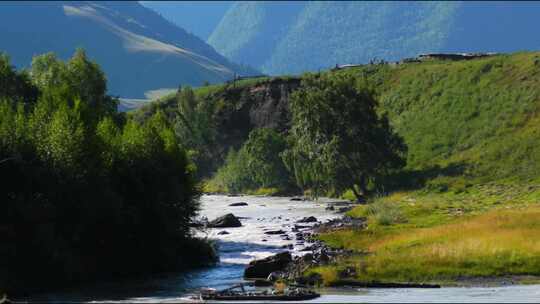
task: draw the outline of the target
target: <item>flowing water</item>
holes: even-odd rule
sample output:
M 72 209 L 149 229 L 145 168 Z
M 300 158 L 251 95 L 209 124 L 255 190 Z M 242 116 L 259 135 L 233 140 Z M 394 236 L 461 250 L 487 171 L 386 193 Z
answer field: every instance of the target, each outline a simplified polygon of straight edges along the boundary
M 216 240 L 219 250 L 220 262 L 215 266 L 184 273 L 170 274 L 129 281 L 102 283 L 51 294 L 38 295 L 26 300 L 64 302 L 68 301 L 77 302 L 186 302 L 190 301 L 187 295 L 201 287 L 225 288 L 243 281 L 242 277 L 245 266 L 252 260 L 262 258 L 284 250 L 284 246 L 293 245 L 292 254 L 298 256 L 306 245 L 296 241 L 291 230 L 297 220 L 309 216 L 315 216 L 320 222 L 340 216 L 324 209 L 335 200 L 323 199 L 317 202 L 307 201 L 292 201 L 288 198 L 244 196 L 235 197 L 207 195 L 202 197 L 202 206 L 201 215 L 211 220 L 227 213 L 232 213 L 241 219 L 242 227 L 234 228 L 216 228 L 198 232 L 199 236 Z M 540 285 L 519 285 L 519 286 L 424 289 L 325 289 L 320 291 L 323 296 L 312 301 L 320 303 L 345 302 L 527 302 L 540 302 Z M 272 230 L 285 230 L 291 238 L 287 241 L 281 235 L 268 235 L 263 232 Z M 228 204 L 245 202 L 249 205 L 233 207 Z

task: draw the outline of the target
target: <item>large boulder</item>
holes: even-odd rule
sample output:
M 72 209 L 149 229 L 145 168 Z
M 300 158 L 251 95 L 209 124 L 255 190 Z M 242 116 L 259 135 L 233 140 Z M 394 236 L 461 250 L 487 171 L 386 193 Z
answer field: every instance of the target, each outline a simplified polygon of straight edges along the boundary
M 292 257 L 290 252 L 282 252 L 275 255 L 259 260 L 255 260 L 251 262 L 246 268 L 244 272 L 244 278 L 267 278 L 271 272 L 284 270 L 288 264 L 292 262 Z
M 211 221 L 207 224 L 207 227 L 214 228 L 224 228 L 237 227 L 241 227 L 242 225 L 239 219 L 231 213 L 230 213 L 223 216 L 217 218 Z

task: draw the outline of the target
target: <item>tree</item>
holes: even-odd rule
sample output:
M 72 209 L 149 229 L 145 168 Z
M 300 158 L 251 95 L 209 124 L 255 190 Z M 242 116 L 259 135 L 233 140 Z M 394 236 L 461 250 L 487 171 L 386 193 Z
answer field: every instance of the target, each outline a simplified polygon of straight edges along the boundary
M 18 102 L 31 104 L 35 103 L 38 96 L 38 89 L 31 83 L 30 78 L 27 72 L 17 72 L 13 66 L 11 66 L 9 58 L 6 54 L 0 52 L 0 99 L 8 99 L 13 103 Z
M 406 150 L 406 146 L 398 135 L 394 133 L 385 116 L 376 114 L 377 103 L 371 90 L 364 84 L 357 83 L 353 77 L 341 74 L 335 75 L 307 75 L 302 82 L 301 88 L 292 94 L 290 104 L 292 116 L 292 126 L 289 139 L 291 147 L 282 155 L 288 167 L 294 173 L 299 186 L 313 190 L 315 195 L 323 191 L 334 191 L 339 194 L 350 188 L 359 200 L 367 193 L 368 182 L 374 182 L 376 178 L 404 165 L 403 154 Z
M 280 155 L 287 147 L 287 143 L 281 135 L 273 129 L 268 128 L 254 129 L 250 134 L 242 149 L 246 150 L 247 159 L 244 159 L 253 177 L 254 182 L 260 187 L 272 187 L 283 188 L 289 186 L 289 175 L 287 170 Z
M 186 86 L 181 89 L 177 94 L 178 106 L 175 127 L 175 133 L 181 140 L 183 147 L 189 154 L 191 159 L 198 167 L 198 175 L 208 174 L 211 170 L 212 159 L 217 158 L 216 154 L 213 149 L 213 145 L 215 141 L 216 131 L 213 122 L 213 117 L 215 108 L 213 103 L 206 99 L 198 98 L 190 87 Z

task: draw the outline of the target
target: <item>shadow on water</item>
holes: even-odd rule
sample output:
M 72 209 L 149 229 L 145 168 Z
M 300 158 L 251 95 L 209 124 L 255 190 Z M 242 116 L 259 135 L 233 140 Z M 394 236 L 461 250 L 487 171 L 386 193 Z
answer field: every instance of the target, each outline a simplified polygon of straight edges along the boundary
M 134 298 L 167 299 L 181 297 L 202 287 L 208 287 L 222 289 L 243 281 L 242 277 L 246 265 L 238 263 L 219 262 L 216 265 L 182 272 L 151 275 L 134 279 L 126 279 L 113 281 L 101 282 L 79 286 L 55 292 L 35 295 L 22 299 L 14 299 L 18 301 L 69 302 L 102 301 L 127 301 Z M 221 240 L 217 242 L 220 257 L 244 259 L 250 258 L 243 252 L 258 252 L 279 251 L 280 247 L 243 242 L 225 241 Z

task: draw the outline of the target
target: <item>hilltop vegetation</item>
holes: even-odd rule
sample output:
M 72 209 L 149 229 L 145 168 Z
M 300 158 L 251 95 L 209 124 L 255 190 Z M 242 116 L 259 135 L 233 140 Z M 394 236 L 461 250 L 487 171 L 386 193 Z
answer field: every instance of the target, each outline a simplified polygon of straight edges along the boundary
M 16 72 L 5 55 L 0 56 L 0 176 L 2 184 L 0 211 L 1 251 L 0 289 L 11 294 L 20 294 L 98 279 L 169 271 L 210 263 L 214 259 L 212 248 L 201 240 L 193 238 L 189 226 L 191 219 L 198 211 L 200 193 L 188 157 L 175 136 L 173 128 L 162 112 L 157 112 L 141 124 L 116 111 L 117 100 L 107 95 L 105 75 L 97 64 L 89 60 L 84 50 L 79 50 L 65 63 L 51 54 L 34 57 L 30 72 Z
M 534 32 L 539 24 L 540 5 L 532 2 L 499 2 L 495 3 L 458 1 L 450 2 L 373 2 L 367 1 L 281 2 L 266 1 L 257 3 L 237 2 L 227 12 L 208 40 L 217 51 L 236 62 L 251 65 L 271 75 L 298 73 L 330 68 L 336 64 L 353 63 L 366 63 L 372 59 L 396 60 L 428 52 L 506 52 L 537 49 L 539 41 Z
M 385 64 L 367 65 L 356 68 L 324 72 L 329 75 L 347 74 L 371 86 L 379 105 L 377 112 L 388 116 L 390 123 L 399 135 L 403 137 L 408 149 L 406 170 L 386 180 L 386 193 L 394 187 L 416 187 L 428 185 L 434 189 L 446 189 L 451 181 L 462 184 L 509 180 L 515 182 L 532 182 L 537 180 L 540 174 L 539 157 L 540 134 L 538 130 L 538 114 L 540 59 L 539 53 L 517 53 L 510 55 L 501 55 L 467 61 L 433 61 L 395 65 Z M 239 150 L 253 128 L 269 127 L 286 136 L 290 127 L 289 99 L 301 83 L 298 78 L 261 78 L 227 85 L 204 87 L 193 90 L 200 103 L 216 104 L 209 121 L 217 137 L 213 146 L 216 153 L 215 169 L 222 164 L 230 147 Z M 166 111 L 171 119 L 175 118 L 174 109 L 178 106 L 174 96 L 170 96 L 133 114 L 140 119 L 161 108 Z M 276 106 L 270 115 L 265 108 L 269 102 Z M 204 176 L 215 172 L 210 170 Z

